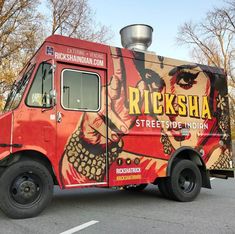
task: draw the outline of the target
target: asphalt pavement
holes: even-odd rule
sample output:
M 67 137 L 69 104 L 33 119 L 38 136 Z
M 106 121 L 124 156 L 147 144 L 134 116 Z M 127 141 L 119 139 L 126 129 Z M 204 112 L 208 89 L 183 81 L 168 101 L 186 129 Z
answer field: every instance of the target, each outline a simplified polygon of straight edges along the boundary
M 90 188 L 84 189 L 66 190 L 62 191 L 57 187 L 55 187 L 54 198 L 50 206 L 41 214 L 37 217 L 23 220 L 12 220 L 7 218 L 4 214 L 0 212 L 0 233 L 34 234 L 59 234 L 76 227 L 83 227 L 93 221 L 97 222 L 75 233 L 97 234 L 98 233 L 129 233 L 141 234 L 144 233 L 175 233 L 211 233 L 215 234 L 228 233 L 235 233 L 235 179 L 222 180 L 220 179 L 212 179 L 212 190 L 202 189 L 200 194 L 195 201 L 187 203 L 183 203 L 167 200 L 162 197 L 156 186 L 151 185 L 141 192 L 133 192 L 121 190 Z

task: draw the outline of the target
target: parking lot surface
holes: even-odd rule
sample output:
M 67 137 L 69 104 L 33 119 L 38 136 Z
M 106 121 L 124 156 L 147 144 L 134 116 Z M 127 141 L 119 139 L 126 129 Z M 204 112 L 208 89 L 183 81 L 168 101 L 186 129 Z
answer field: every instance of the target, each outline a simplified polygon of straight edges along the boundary
M 96 222 L 74 233 L 145 233 L 235 233 L 235 179 L 222 180 L 220 179 L 212 179 L 212 190 L 202 189 L 200 194 L 195 201 L 187 203 L 183 203 L 167 200 L 163 198 L 158 190 L 157 186 L 150 185 L 143 192 L 133 192 L 121 190 L 91 188 L 87 189 L 79 189 L 62 191 L 57 187 L 55 187 L 53 202 L 44 212 L 37 217 L 23 220 L 13 220 L 9 219 L 2 213 L 0 213 L 0 233 L 25 234 L 43 233 L 59 234 L 76 227 L 81 227 L 92 221 Z

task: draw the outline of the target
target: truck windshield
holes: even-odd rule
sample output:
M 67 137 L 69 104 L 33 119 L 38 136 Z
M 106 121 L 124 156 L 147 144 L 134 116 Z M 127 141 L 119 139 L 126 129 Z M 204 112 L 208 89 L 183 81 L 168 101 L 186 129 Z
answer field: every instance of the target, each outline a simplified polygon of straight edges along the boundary
M 30 78 L 34 69 L 35 65 L 29 65 L 22 77 L 19 81 L 15 82 L 14 83 L 11 89 L 10 93 L 8 97 L 4 108 L 4 112 L 5 112 L 16 109 L 17 108 L 21 100 Z

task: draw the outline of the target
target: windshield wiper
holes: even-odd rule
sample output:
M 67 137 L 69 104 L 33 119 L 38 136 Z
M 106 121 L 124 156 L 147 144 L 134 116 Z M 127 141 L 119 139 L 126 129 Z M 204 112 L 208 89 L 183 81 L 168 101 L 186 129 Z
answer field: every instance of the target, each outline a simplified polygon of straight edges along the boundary
M 12 85 L 11 89 L 6 101 L 3 111 L 5 112 L 9 104 L 12 99 L 12 97 L 14 93 L 15 90 L 16 92 L 17 84 L 16 80 L 15 80 Z
M 4 111 L 10 110 L 12 106 L 14 100 L 17 94 L 18 93 L 20 92 L 22 88 L 27 82 L 30 77 L 33 70 L 33 66 L 30 67 L 31 63 L 29 63 L 22 78 L 17 82 L 15 80 L 12 86 L 12 88 L 7 100 L 6 104 L 4 108 Z

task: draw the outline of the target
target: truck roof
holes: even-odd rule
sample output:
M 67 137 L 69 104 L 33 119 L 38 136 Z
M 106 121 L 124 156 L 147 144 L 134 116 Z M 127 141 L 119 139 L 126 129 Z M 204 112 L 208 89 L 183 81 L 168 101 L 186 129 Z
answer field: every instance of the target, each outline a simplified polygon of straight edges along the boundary
M 52 35 L 48 37 L 47 37 L 45 41 L 45 42 L 49 42 L 66 46 L 77 47 L 89 50 L 91 50 L 99 52 L 106 52 L 106 54 L 109 50 L 109 47 L 106 45 L 100 43 L 92 42 L 75 38 L 58 35 Z
M 49 42 L 55 44 L 72 47 L 84 49 L 108 54 L 109 53 L 114 53 L 110 50 L 110 46 L 108 45 L 103 44 L 75 38 L 58 35 L 52 35 L 48 37 L 47 37 L 43 44 Z M 174 66 L 179 66 L 185 64 L 198 65 L 203 71 L 212 73 L 216 73 L 222 75 L 224 75 L 224 70 L 220 68 L 191 62 L 166 57 L 157 55 L 155 52 L 143 51 L 135 51 L 134 55 L 136 59 L 140 59 L 144 57 L 143 54 L 147 54 L 149 56 L 145 56 L 145 61 L 153 62 L 154 63 L 158 63 L 155 58 L 157 57 L 161 59 L 165 65 Z M 125 57 L 129 57 L 129 53 L 124 52 L 128 50 L 124 48 L 120 48 L 122 49 L 122 55 Z

